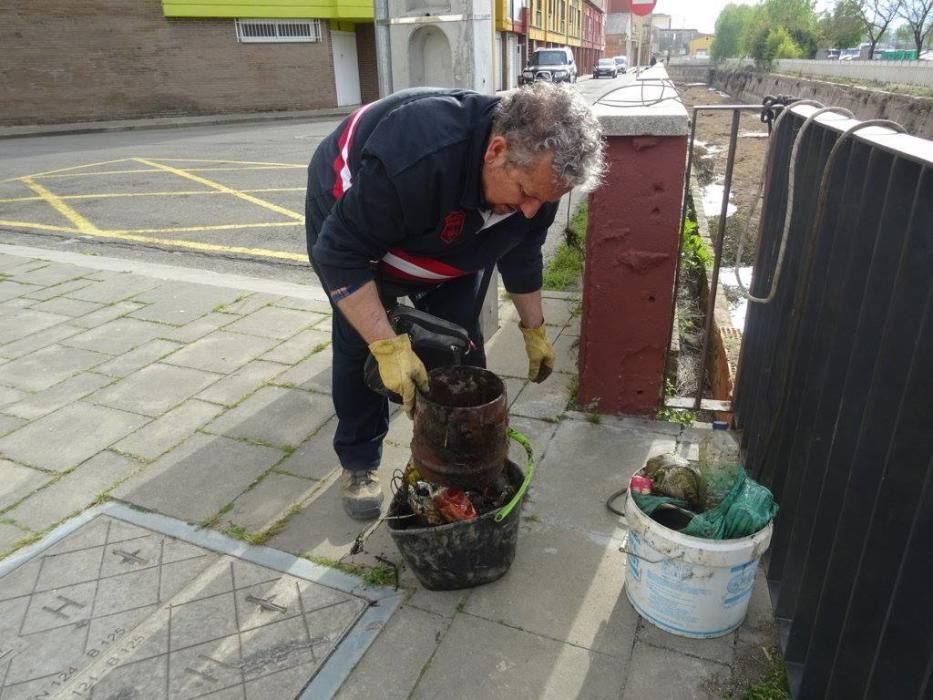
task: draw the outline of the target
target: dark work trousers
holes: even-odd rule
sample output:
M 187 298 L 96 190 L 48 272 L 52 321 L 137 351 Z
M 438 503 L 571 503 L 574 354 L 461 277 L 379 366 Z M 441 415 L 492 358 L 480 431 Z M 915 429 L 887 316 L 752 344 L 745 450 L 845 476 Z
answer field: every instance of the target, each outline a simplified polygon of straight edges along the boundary
M 388 399 L 367 387 L 364 378 L 364 365 L 369 354 L 368 345 L 331 301 L 334 308 L 332 327 L 332 395 L 338 421 L 333 445 L 342 467 L 351 470 L 373 470 L 379 466 L 382 453 L 382 443 L 388 429 Z M 486 362 L 483 338 L 478 317 L 480 309 L 478 298 L 481 293 L 482 271 L 443 283 L 436 287 L 408 295 L 411 304 L 420 310 L 466 328 L 475 346 L 463 359 L 465 363 L 485 368 Z M 309 252 L 333 201 L 326 197 L 307 202 L 306 211 Z M 418 352 L 428 370 L 450 364 L 452 358 L 446 354 Z M 390 306 L 397 301 L 396 297 L 383 297 L 383 305 Z

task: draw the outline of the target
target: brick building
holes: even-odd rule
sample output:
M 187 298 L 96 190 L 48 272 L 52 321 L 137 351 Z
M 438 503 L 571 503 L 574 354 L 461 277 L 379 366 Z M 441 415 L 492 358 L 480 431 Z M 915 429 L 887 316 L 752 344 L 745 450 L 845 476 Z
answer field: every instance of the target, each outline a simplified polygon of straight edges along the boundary
M 35 0 L 0 5 L 0 125 L 119 119 L 146 116 L 310 109 L 365 102 L 378 97 L 372 5 L 362 0 L 332 0 L 322 3 L 291 3 L 280 0 L 219 0 L 210 4 L 175 0 Z

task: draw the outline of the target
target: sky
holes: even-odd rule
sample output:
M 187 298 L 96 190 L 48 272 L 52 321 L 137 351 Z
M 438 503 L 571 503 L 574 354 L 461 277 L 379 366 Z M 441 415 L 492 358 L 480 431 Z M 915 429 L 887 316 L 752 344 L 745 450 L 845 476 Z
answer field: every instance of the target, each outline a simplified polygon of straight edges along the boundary
M 730 2 L 738 4 L 757 4 L 756 0 L 658 0 L 655 12 L 672 15 L 672 28 L 694 28 L 702 32 L 713 33 L 717 16 L 723 7 Z M 835 4 L 835 0 L 817 0 L 817 11 L 831 8 Z

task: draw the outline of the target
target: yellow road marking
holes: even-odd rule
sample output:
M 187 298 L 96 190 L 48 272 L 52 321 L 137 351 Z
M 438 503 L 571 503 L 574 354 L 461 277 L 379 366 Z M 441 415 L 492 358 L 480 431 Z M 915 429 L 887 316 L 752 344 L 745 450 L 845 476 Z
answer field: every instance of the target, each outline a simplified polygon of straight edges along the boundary
M 26 176 L 20 179 L 24 180 L 26 179 L 41 178 L 45 180 L 54 179 L 76 178 L 98 176 L 149 173 L 154 173 L 163 174 L 162 170 L 154 169 L 144 169 L 138 168 L 136 169 L 110 170 L 108 171 L 95 171 L 76 173 L 69 173 Z
M 250 171 L 285 170 L 299 169 L 303 170 L 308 166 L 288 165 L 269 165 L 267 166 L 233 167 L 218 166 L 214 167 L 205 167 L 187 168 L 186 172 L 202 172 L 225 171 L 241 171 L 245 172 Z
M 297 167 L 307 167 L 307 164 L 291 164 L 272 162 L 244 161 L 229 160 L 203 159 L 168 158 L 158 158 L 163 162 L 191 162 L 240 164 L 253 165 L 274 166 Z
M 226 246 L 195 241 L 157 238 L 113 231 L 103 231 L 96 229 L 92 231 L 78 231 L 73 229 L 20 222 L 0 220 L 0 226 L 16 226 L 72 234 L 108 238 L 194 250 L 205 252 L 229 253 L 302 262 L 307 262 L 307 256 L 302 254 L 264 249 L 235 246 Z
M 56 195 L 37 183 L 33 182 L 29 177 L 23 179 L 25 186 L 32 190 L 42 198 L 60 214 L 73 224 L 78 231 L 82 233 L 93 233 L 98 230 L 95 226 L 76 211 L 70 207 Z
M 70 195 L 58 195 L 61 200 L 84 199 L 122 198 L 131 197 L 164 196 L 216 195 L 226 194 L 217 190 L 199 190 L 197 191 L 138 192 L 122 193 L 105 193 Z M 242 190 L 247 193 L 284 192 L 304 192 L 306 187 L 291 187 L 287 188 L 262 188 Z M 30 197 L 0 198 L 0 203 L 10 203 L 36 201 L 42 201 L 43 197 L 35 196 Z
M 76 229 L 58 226 L 47 225 L 43 224 L 26 222 L 14 221 L 0 220 L 0 226 L 4 226 L 20 228 L 31 228 L 39 230 L 68 233 L 77 233 Z
M 188 172 L 141 158 L 133 158 L 138 162 L 151 167 L 156 167 L 226 193 L 231 194 L 243 200 L 257 205 L 284 215 L 299 221 L 304 221 L 303 215 L 253 196 L 233 189 L 219 183 L 192 174 Z
M 233 230 L 245 228 L 267 228 L 290 227 L 297 227 L 303 225 L 299 222 L 273 222 L 269 223 L 232 224 L 180 227 L 148 228 L 140 229 L 101 229 L 102 233 L 130 234 L 149 233 L 171 233 L 188 232 Z
M 74 166 L 37 173 L 24 177 L 40 177 L 52 174 L 86 168 L 94 167 L 102 165 L 107 165 L 120 162 L 125 162 L 129 160 L 127 157 L 119 159 L 104 161 L 93 163 Z M 11 178 L 7 178 L 1 182 L 7 182 L 24 179 L 23 175 Z

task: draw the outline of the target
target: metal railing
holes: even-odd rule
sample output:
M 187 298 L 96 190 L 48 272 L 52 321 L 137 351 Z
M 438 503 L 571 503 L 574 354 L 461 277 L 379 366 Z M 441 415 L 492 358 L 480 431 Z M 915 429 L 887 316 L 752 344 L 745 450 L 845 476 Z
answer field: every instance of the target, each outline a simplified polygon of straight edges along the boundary
M 750 474 L 770 487 L 781 505 L 767 562 L 767 573 L 794 696 L 802 698 L 928 698 L 933 691 L 933 410 L 933 143 L 836 115 L 820 114 L 802 129 L 817 107 L 796 105 L 776 124 L 765 183 L 757 262 L 750 294 L 772 298 L 771 303 L 750 304 L 739 365 L 734 407 Z

